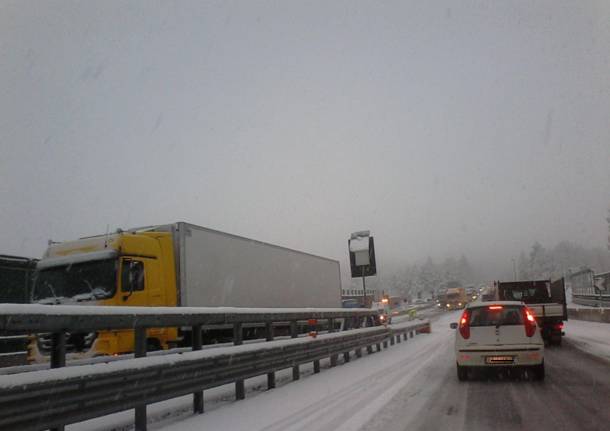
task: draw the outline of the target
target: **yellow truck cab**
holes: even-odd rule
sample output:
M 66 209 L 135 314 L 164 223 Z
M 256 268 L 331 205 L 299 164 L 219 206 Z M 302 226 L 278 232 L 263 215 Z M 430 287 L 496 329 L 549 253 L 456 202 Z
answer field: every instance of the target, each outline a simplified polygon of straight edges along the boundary
M 176 279 L 171 232 L 144 231 L 118 232 L 114 234 L 87 238 L 51 245 L 37 266 L 32 294 L 32 302 L 42 304 L 53 304 L 117 306 L 177 306 Z M 85 357 L 126 353 L 133 350 L 134 336 L 131 330 L 101 331 L 95 334 L 68 334 L 67 347 L 72 357 Z M 149 329 L 148 336 L 150 347 L 166 348 L 177 340 L 177 330 L 173 328 Z M 42 361 L 49 352 L 50 338 L 40 334 L 30 347 L 30 361 Z

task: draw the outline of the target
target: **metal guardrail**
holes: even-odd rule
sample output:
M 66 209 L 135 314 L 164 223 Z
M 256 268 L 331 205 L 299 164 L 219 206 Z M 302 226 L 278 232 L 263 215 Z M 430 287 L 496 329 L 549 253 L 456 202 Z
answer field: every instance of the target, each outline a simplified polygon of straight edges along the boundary
M 193 392 L 193 408 L 196 413 L 203 413 L 203 390 L 235 381 L 236 399 L 245 398 L 244 379 L 266 374 L 269 389 L 275 386 L 275 371 L 292 367 L 294 381 L 299 379 L 299 365 L 313 361 L 315 373 L 320 371 L 320 359 L 330 357 L 330 366 L 336 366 L 339 353 L 343 355 L 345 361 L 350 361 L 351 351 L 359 358 L 364 347 L 371 354 L 375 345 L 377 350 L 405 339 L 409 333 L 430 331 L 429 321 L 392 326 L 388 327 L 374 327 L 324 335 L 314 338 L 300 338 L 201 351 L 201 337 L 194 336 L 192 352 L 127 360 L 110 363 L 40 371 L 0 377 L 0 430 L 23 430 L 62 429 L 64 425 L 124 410 L 135 408 L 136 430 L 146 430 L 146 405 Z M 19 319 L 15 325 L 4 318 L 0 326 L 2 330 L 28 327 L 35 332 L 44 329 L 33 324 L 39 319 Z M 136 357 L 145 355 L 145 329 L 136 325 Z M 342 311 L 338 314 L 315 314 L 332 320 L 335 316 L 354 317 L 354 313 Z M 282 318 L 305 317 L 302 313 L 281 314 Z M 144 320 L 158 328 L 160 320 Z M 370 315 L 370 309 L 363 313 L 356 312 L 359 317 Z M 236 334 L 235 344 L 241 344 L 240 336 Z M 67 316 L 48 316 L 51 320 L 55 318 L 62 319 Z M 272 328 L 266 340 L 273 340 Z M 235 324 L 240 327 L 243 321 Z M 269 314 L 261 313 L 271 319 Z
M 278 309 L 222 308 L 162 307 L 78 306 L 13 304 L 0 304 L 0 333 L 48 332 L 69 331 L 84 331 L 123 329 L 132 329 L 138 327 L 173 327 L 203 325 L 212 325 L 278 322 L 285 322 L 314 319 L 323 320 L 375 316 L 379 314 L 379 310 L 363 309 Z
M 17 335 L 15 336 L 0 336 L 0 367 L 7 367 L 23 365 L 27 364 L 27 353 L 26 349 L 29 340 L 27 335 Z
M 573 295 L 573 301 L 575 304 L 596 307 L 610 308 L 610 295 L 605 295 L 600 298 L 599 296 L 595 296 Z
M 610 308 L 601 308 L 568 308 L 568 315 L 570 319 L 582 320 L 596 322 L 606 323 L 610 323 Z
M 378 315 L 378 311 L 369 309 L 259 309 L 223 307 L 219 308 L 165 307 L 114 307 L 17 304 L 0 304 L 0 334 L 50 333 L 50 358 L 51 368 L 60 368 L 66 365 L 66 333 L 119 329 L 134 329 L 134 357 L 139 358 L 147 355 L 147 328 L 174 327 L 191 328 L 192 350 L 202 350 L 202 327 L 233 325 L 233 343 L 240 346 L 243 342 L 243 327 L 249 324 L 264 324 L 267 342 L 274 339 L 274 323 L 285 322 L 289 324 L 290 336 L 294 338 L 298 337 L 298 322 L 323 320 L 331 332 L 335 330 L 337 320 L 342 319 L 345 329 L 358 325 L 361 320 Z M 146 405 L 136 407 L 136 428 L 140 430 L 146 427 Z M 236 380 L 236 397 L 241 400 L 245 393 L 243 380 Z M 201 391 L 195 394 L 196 411 L 203 411 L 203 397 Z M 275 376 L 270 372 L 268 378 L 271 386 L 275 384 Z M 293 377 L 298 374 L 298 365 L 293 370 Z

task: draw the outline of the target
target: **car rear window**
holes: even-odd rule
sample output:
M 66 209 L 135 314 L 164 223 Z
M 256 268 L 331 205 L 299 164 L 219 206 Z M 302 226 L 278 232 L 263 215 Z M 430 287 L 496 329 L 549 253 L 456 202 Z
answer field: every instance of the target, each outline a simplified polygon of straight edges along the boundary
M 522 306 L 486 306 L 486 307 L 471 308 L 470 326 L 487 326 L 510 325 L 522 325 L 523 323 Z

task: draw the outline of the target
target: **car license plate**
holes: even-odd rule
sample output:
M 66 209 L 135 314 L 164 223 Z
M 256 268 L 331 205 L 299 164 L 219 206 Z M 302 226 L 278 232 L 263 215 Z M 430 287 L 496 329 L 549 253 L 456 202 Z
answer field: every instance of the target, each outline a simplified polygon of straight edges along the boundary
M 512 364 L 514 361 L 514 356 L 487 356 L 484 361 L 488 364 Z

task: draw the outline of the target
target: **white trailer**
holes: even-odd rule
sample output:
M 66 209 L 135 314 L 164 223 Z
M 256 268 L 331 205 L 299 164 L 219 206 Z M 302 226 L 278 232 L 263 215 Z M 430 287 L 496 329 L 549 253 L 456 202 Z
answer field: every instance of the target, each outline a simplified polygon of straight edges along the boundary
M 203 306 L 210 307 L 220 306 L 243 307 L 301 308 L 306 307 L 341 307 L 341 284 L 340 267 L 338 261 L 230 234 L 179 221 L 154 230 L 170 230 L 173 234 L 179 305 L 193 307 Z

